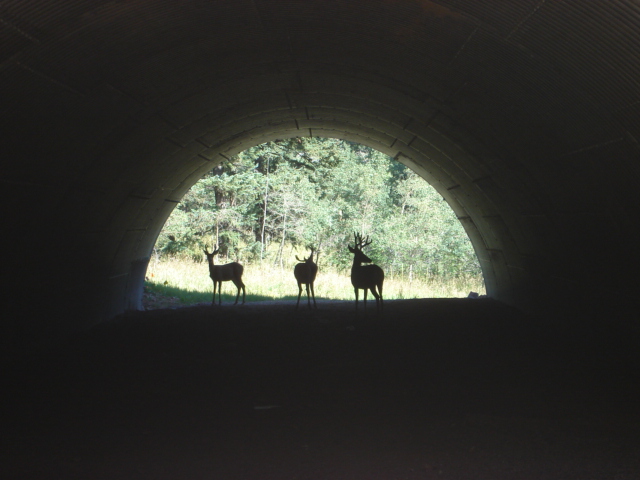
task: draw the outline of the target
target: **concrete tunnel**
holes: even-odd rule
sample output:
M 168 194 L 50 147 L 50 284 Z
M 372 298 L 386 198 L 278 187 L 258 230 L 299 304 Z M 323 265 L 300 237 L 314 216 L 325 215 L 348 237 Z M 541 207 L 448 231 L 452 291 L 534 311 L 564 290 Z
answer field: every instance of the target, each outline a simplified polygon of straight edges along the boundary
M 187 190 L 222 159 L 265 141 L 294 136 L 338 137 L 371 146 L 410 166 L 442 194 L 465 226 L 482 266 L 489 296 L 546 320 L 637 327 L 636 290 L 639 264 L 640 172 L 640 2 L 629 0 L 522 0 L 514 3 L 495 0 L 312 0 L 211 2 L 206 0 L 55 1 L 7 0 L 0 3 L 0 69 L 4 251 L 4 291 L 10 314 L 4 317 L 3 342 L 8 349 L 60 337 L 140 306 L 144 275 L 155 240 L 169 214 Z

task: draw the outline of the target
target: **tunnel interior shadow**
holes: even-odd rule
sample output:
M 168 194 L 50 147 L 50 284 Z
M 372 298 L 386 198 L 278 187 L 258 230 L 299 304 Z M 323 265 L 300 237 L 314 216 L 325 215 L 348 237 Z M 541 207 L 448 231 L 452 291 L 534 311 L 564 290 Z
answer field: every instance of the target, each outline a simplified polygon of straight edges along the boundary
M 5 379 L 4 444 L 1 469 L 9 476 L 24 478 L 276 478 L 434 478 L 533 478 L 546 474 L 553 478 L 594 478 L 592 472 L 617 470 L 620 479 L 638 473 L 638 370 L 631 351 L 632 338 L 569 338 L 555 335 L 516 310 L 489 299 L 428 299 L 386 302 L 384 314 L 355 312 L 352 301 L 324 303 L 312 312 L 289 304 L 202 307 L 128 313 L 71 338 L 68 342 L 26 361 Z

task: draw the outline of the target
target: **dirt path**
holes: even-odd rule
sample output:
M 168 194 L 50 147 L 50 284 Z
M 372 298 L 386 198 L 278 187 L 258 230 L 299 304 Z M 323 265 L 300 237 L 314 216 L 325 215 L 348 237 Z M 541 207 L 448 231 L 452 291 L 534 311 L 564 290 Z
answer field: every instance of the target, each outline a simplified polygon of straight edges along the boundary
M 634 338 L 560 338 L 535 327 L 524 316 L 491 300 L 456 300 L 418 300 L 386 302 L 384 315 L 354 313 L 352 302 L 322 302 L 318 311 L 296 310 L 291 303 L 188 308 L 128 314 L 74 338 L 64 348 L 38 358 L 6 380 L 0 477 L 22 479 L 368 479 L 461 479 L 522 480 L 533 479 L 640 479 L 640 428 L 638 374 L 633 358 Z

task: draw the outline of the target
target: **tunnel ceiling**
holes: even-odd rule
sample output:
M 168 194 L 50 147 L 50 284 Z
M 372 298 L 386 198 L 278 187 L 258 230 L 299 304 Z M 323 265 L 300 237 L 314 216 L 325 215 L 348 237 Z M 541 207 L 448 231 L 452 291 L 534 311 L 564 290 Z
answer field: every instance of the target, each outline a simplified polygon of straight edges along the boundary
M 255 144 L 290 136 L 334 136 L 368 144 L 411 166 L 443 194 L 466 227 L 482 263 L 490 295 L 525 309 L 541 304 L 578 303 L 597 295 L 623 295 L 632 290 L 638 262 L 637 242 L 640 115 L 639 2 L 628 0 L 484 0 L 364 0 L 342 1 L 314 0 L 212 2 L 208 0 L 48 1 L 18 0 L 0 2 L 0 70 L 4 212 L 19 253 L 9 263 L 26 274 L 11 281 L 28 303 L 25 284 L 34 285 L 33 269 L 42 273 L 34 282 L 53 297 L 57 310 L 83 312 L 76 321 L 61 318 L 47 324 L 53 330 L 72 328 L 138 306 L 146 262 L 160 228 L 185 191 L 217 162 Z M 56 255 L 33 255 L 44 246 Z

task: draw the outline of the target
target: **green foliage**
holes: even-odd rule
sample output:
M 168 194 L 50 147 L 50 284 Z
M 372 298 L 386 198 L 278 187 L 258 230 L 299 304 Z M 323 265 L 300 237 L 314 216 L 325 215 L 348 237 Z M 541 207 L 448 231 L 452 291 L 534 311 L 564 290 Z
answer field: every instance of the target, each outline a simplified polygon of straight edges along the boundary
M 318 264 L 346 271 L 353 260 L 346 245 L 353 242 L 354 230 L 370 236 L 373 241 L 365 252 L 390 275 L 443 276 L 478 275 L 480 268 L 466 233 L 448 205 L 432 187 L 406 167 L 379 152 L 362 145 L 336 139 L 294 138 L 266 143 L 249 149 L 223 163 L 208 174 L 189 191 L 167 221 L 156 246 L 161 257 L 191 258 L 201 262 L 203 246 L 220 245 L 221 253 L 231 259 L 251 263 L 259 262 L 283 265 L 298 252 L 304 253 L 311 245 L 318 250 Z

